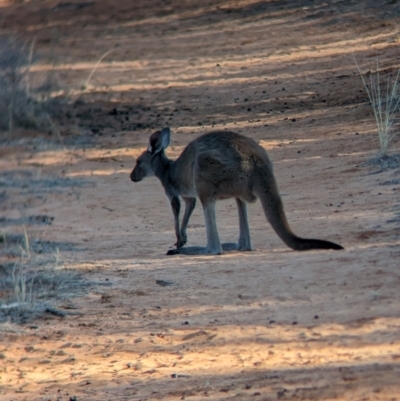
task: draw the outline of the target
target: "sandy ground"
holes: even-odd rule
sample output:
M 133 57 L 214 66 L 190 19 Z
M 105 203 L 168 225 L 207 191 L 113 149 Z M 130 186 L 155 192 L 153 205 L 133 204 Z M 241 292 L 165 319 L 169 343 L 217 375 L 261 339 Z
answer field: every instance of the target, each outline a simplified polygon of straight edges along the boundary
M 376 127 L 354 62 L 353 53 L 365 73 L 374 69 L 377 56 L 384 76 L 397 71 L 400 60 L 399 4 L 395 1 L 285 1 L 221 0 L 210 2 L 172 0 L 98 1 L 91 3 L 44 1 L 0 3 L 0 33 L 27 39 L 35 37 L 39 59 L 31 72 L 38 81 L 49 68 L 67 100 L 58 116 L 63 141 L 51 134 L 20 130 L 10 137 L 3 133 L 0 154 L 0 201 L 1 233 L 20 236 L 25 227 L 33 248 L 31 256 L 52 258 L 58 249 L 59 270 L 76 273 L 82 285 L 70 286 L 51 300 L 53 308 L 66 316 L 44 313 L 18 323 L 4 316 L 0 328 L 0 399 L 5 401 L 40 400 L 286 400 L 400 400 L 400 208 L 400 171 L 367 163 L 377 152 Z M 295 252 L 285 247 L 266 222 L 259 202 L 249 208 L 254 252 L 199 257 L 165 256 L 175 241 L 172 216 L 159 182 L 154 178 L 133 185 L 128 176 L 151 133 L 167 125 L 173 130 L 169 155 L 175 158 L 189 141 L 212 129 L 232 129 L 256 139 L 270 154 L 290 225 L 298 235 L 332 240 L 345 246 L 345 251 Z M 238 234 L 237 212 L 233 201 L 218 203 L 218 224 L 222 241 L 234 241 Z M 195 211 L 188 230 L 189 244 L 205 245 L 204 221 L 200 204 Z M 2 252 L 2 275 L 19 258 Z M 12 290 L 3 276 L 2 305 L 9 303 Z M 90 79 L 86 82 L 98 59 L 109 50 Z M 157 285 L 157 279 L 173 283 L 167 286 Z

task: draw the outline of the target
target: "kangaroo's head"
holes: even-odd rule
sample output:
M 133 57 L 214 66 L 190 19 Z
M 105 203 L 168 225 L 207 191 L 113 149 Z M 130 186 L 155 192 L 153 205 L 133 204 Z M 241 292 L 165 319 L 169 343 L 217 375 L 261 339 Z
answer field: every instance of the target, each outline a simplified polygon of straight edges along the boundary
M 168 147 L 170 140 L 170 130 L 167 126 L 160 131 L 157 131 L 150 136 L 147 150 L 140 155 L 136 160 L 136 164 L 130 175 L 130 179 L 134 182 L 138 182 L 144 179 L 145 177 L 154 176 L 155 170 L 157 167 L 157 165 L 160 161 L 159 155 Z

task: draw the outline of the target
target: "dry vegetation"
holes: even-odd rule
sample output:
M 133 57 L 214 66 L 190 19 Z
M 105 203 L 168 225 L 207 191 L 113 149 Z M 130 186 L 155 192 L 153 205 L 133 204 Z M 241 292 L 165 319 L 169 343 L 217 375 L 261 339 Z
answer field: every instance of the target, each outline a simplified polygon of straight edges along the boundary
M 34 50 L 35 41 L 26 42 L 22 42 L 16 38 L 0 35 L 0 129 L 9 133 L 9 138 L 11 138 L 15 128 L 37 129 L 41 131 L 54 131 L 54 124 L 50 116 L 51 102 L 49 89 L 51 84 L 49 77 L 44 78 L 44 83 L 47 87 L 38 88 L 34 86 L 31 77 L 31 69 L 34 62 Z
M 399 88 L 400 68 L 393 78 L 390 73 L 382 82 L 379 67 L 378 59 L 376 65 L 376 70 L 374 74 L 370 73 L 368 84 L 357 63 L 356 64 L 369 99 L 373 112 L 376 124 L 379 143 L 379 155 L 382 159 L 388 157 L 391 146 L 398 133 L 394 131 L 394 124 L 399 120 L 400 102 L 400 93 Z

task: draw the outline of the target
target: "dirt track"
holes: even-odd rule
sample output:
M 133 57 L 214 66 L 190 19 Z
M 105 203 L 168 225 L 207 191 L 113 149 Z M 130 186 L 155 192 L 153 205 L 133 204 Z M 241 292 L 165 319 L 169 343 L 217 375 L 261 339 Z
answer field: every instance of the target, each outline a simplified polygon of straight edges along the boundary
M 354 62 L 353 53 L 364 72 L 374 69 L 377 56 L 384 76 L 397 71 L 400 60 L 399 6 L 393 1 L 216 1 L 208 3 L 192 1 L 96 1 L 81 7 L 46 0 L 12 4 L 0 2 L 0 34 L 17 33 L 22 39 L 36 36 L 39 61 L 33 73 L 39 80 L 49 57 L 56 60 L 55 79 L 70 100 L 59 113 L 63 140 L 37 132 L 18 131 L 12 139 L 1 133 L 0 166 L 0 204 L 1 230 L 8 234 L 22 234 L 24 225 L 33 245 L 35 237 L 60 251 L 62 266 L 82 275 L 85 286 L 54 303 L 57 309 L 68 313 L 64 318 L 46 314 L 22 325 L 0 323 L 0 400 L 33 400 L 195 400 L 400 400 L 400 269 L 399 170 L 367 164 L 377 152 L 376 127 Z M 155 178 L 133 185 L 128 176 L 151 133 L 167 125 L 172 129 L 171 157 L 176 157 L 190 140 L 212 129 L 232 129 L 256 139 L 269 151 L 290 224 L 297 235 L 328 239 L 342 244 L 346 250 L 299 253 L 286 248 L 266 222 L 259 202 L 249 208 L 254 252 L 202 257 L 164 256 L 175 242 L 172 217 L 160 184 Z M 238 224 L 235 202 L 229 201 L 218 204 L 218 225 L 223 242 L 237 238 Z M 205 245 L 205 231 L 201 208 L 197 206 L 188 229 L 189 244 Z M 100 56 L 111 50 L 94 72 L 85 93 L 81 89 Z M 10 288 L 0 288 L 4 302 Z M 174 283 L 169 286 L 158 285 L 156 279 Z M 1 263 L 10 263 L 15 259 L 2 257 Z

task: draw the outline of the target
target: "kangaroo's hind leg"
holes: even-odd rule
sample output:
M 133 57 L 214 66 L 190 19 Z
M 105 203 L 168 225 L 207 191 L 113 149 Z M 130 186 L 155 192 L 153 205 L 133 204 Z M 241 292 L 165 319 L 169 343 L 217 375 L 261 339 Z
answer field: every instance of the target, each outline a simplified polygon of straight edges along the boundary
M 252 245 L 251 240 L 248 220 L 247 207 L 246 203 L 239 198 L 235 198 L 237 205 L 238 209 L 239 221 L 239 228 L 240 230 L 238 243 L 222 243 L 222 249 L 225 250 L 252 251 Z
M 235 198 L 238 207 L 239 221 L 239 225 L 240 231 L 238 245 L 238 250 L 244 251 L 248 251 L 252 250 L 252 245 L 251 241 L 249 225 L 248 220 L 247 207 L 246 203 L 239 198 Z

